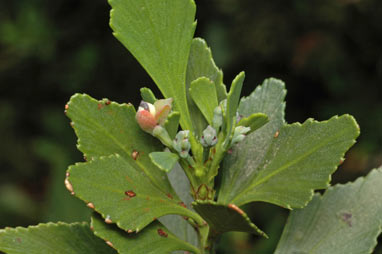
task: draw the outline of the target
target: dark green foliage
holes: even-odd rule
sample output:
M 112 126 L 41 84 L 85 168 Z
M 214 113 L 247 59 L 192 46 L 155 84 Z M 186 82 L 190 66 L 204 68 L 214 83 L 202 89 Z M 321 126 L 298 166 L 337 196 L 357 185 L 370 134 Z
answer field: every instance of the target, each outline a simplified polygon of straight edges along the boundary
M 20 0 L 0 2 L 0 127 L 1 134 L 0 157 L 0 191 L 3 195 L 0 199 L 0 225 L 5 226 L 25 225 L 42 221 L 78 221 L 88 217 L 82 203 L 69 196 L 62 184 L 68 164 L 82 159 L 80 153 L 74 151 L 75 137 L 62 112 L 64 104 L 74 92 L 86 92 L 97 98 L 110 97 L 113 101 L 139 103 L 139 88 L 144 85 L 149 87 L 158 95 L 158 91 L 143 70 L 111 34 L 108 24 L 109 7 L 104 0 L 67 1 Z M 267 76 L 277 76 L 287 82 L 289 92 L 287 114 L 287 122 L 302 121 L 311 116 L 317 119 L 326 119 L 335 114 L 349 113 L 355 116 L 362 127 L 363 133 L 356 148 L 347 158 L 342 171 L 350 175 L 364 174 L 357 170 L 381 164 L 380 149 L 382 141 L 382 107 L 381 102 L 382 64 L 380 47 L 382 43 L 381 12 L 382 4 L 379 0 L 351 1 L 280 1 L 217 0 L 208 2 L 198 1 L 198 36 L 204 37 L 212 48 L 218 67 L 224 67 L 227 85 L 241 69 L 248 70 L 243 93 L 247 95 Z M 368 151 L 370 156 L 363 155 Z

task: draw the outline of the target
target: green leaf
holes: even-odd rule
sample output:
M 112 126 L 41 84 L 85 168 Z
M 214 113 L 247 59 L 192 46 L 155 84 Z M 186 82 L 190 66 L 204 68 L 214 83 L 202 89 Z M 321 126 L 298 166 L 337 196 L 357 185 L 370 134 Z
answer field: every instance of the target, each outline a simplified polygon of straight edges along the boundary
M 205 77 L 214 82 L 216 88 L 216 92 L 219 101 L 225 99 L 227 95 L 225 86 L 223 83 L 223 74 L 221 70 L 216 66 L 212 57 L 211 51 L 204 40 L 200 38 L 194 38 L 191 45 L 190 55 L 188 60 L 186 80 L 187 95 L 187 99 L 189 108 L 193 123 L 193 129 L 196 134 L 200 137 L 202 135 L 202 131 L 207 127 L 207 122 L 199 109 L 192 99 L 189 90 L 192 82 L 196 80 L 201 77 Z
M 166 120 L 164 125 L 171 139 L 174 139 L 178 131 L 179 127 L 180 113 L 175 111 L 174 111 L 169 114 L 167 119 Z
M 153 152 L 149 154 L 149 155 L 153 163 L 161 169 L 167 172 L 171 171 L 179 159 L 179 156 L 176 154 L 169 152 Z
M 110 24 L 114 32 L 115 37 L 127 48 L 140 63 L 149 74 L 166 98 L 173 97 L 175 104 L 175 109 L 181 113 L 181 124 L 184 129 L 191 129 L 191 121 L 188 109 L 186 97 L 186 71 L 191 44 L 196 25 L 194 18 L 196 9 L 195 4 L 192 0 L 179 0 L 175 1 L 171 0 L 142 0 L 138 1 L 134 0 L 108 0 L 112 7 Z
M 266 114 L 260 113 L 255 113 L 247 117 L 243 118 L 239 121 L 237 125 L 240 126 L 250 127 L 251 129 L 249 133 L 246 134 L 248 134 L 258 129 L 267 123 L 268 123 L 269 120 Z
M 218 106 L 218 100 L 214 84 L 208 78 L 204 77 L 200 77 L 192 82 L 190 88 L 190 94 L 193 100 L 199 109 L 202 113 L 209 124 L 211 125 L 215 108 Z
M 354 183 L 350 183 L 343 185 L 337 185 L 328 189 L 323 196 L 316 194 L 311 202 L 305 208 L 292 211 L 289 217 L 275 254 L 291 253 L 322 254 L 331 254 L 344 253 L 348 254 L 369 253 L 373 253 L 373 250 L 377 243 L 377 237 L 381 233 L 382 219 L 382 167 L 372 171 L 365 177 L 358 178 Z
M 94 235 L 87 223 L 77 223 L 69 224 L 58 222 L 60 223 L 54 223 L 40 224 L 36 226 L 30 226 L 26 228 L 19 227 L 0 230 L 0 250 L 8 254 L 52 254 L 75 253 L 111 254 L 116 253 L 113 249 L 106 245 L 106 243 Z
M 240 98 L 240 96 L 245 76 L 245 72 L 240 72 L 235 78 L 232 83 L 229 94 L 228 94 L 227 98 L 226 121 L 226 134 L 227 136 L 225 142 L 225 146 L 228 146 L 228 141 L 230 140 L 233 128 L 235 124 L 236 120 L 236 114 Z
M 194 38 L 192 42 L 188 63 L 186 80 L 188 85 L 193 81 L 201 77 L 206 77 L 214 83 L 216 88 L 216 93 L 218 97 L 218 101 L 226 99 L 227 95 L 226 88 L 223 82 L 223 73 L 216 65 L 213 59 L 211 51 L 206 42 L 201 38 Z
M 341 161 L 345 153 L 355 142 L 356 137 L 359 135 L 359 130 L 354 118 L 348 115 L 344 115 L 340 117 L 336 116 L 327 121 L 319 122 L 309 119 L 302 124 L 298 123 L 283 126 L 275 137 L 260 165 L 250 164 L 250 162 L 255 160 L 242 161 L 234 166 L 238 170 L 243 167 L 243 163 L 257 172 L 246 183 L 242 183 L 242 190 L 233 197 L 231 202 L 240 205 L 255 201 L 261 201 L 268 202 L 289 208 L 293 207 L 298 208 L 303 207 L 309 202 L 313 195 L 313 190 L 327 188 L 330 181 L 330 175 L 334 172 Z M 256 154 L 256 149 L 250 147 L 247 149 L 252 149 L 252 154 Z
M 244 232 L 255 234 L 268 238 L 266 234 L 259 229 L 256 225 L 251 222 L 246 213 L 235 205 L 231 204 L 227 205 L 221 204 L 211 201 L 201 201 L 199 200 L 192 203 L 194 208 L 206 221 L 209 225 L 212 233 L 215 234 L 221 234 L 227 232 L 233 231 Z
M 168 214 L 177 214 L 195 219 L 201 222 L 201 218 L 195 213 L 186 208 L 181 205 L 181 201 L 170 193 L 163 192 L 162 190 L 151 184 L 149 180 L 142 171 L 136 164 L 118 155 L 113 155 L 108 157 L 100 157 L 86 163 L 79 163 L 70 167 L 68 171 L 70 175 L 68 179 L 74 189 L 75 195 L 87 203 L 90 202 L 96 211 L 100 213 L 107 221 L 116 223 L 119 227 L 127 231 L 139 231 L 155 219 Z
M 166 174 L 152 163 L 149 155 L 151 152 L 163 150 L 163 145 L 155 138 L 141 130 L 135 119 L 136 112 L 134 108 L 131 104 L 118 104 L 114 102 L 110 102 L 98 101 L 85 94 L 76 94 L 70 98 L 66 115 L 72 120 L 72 125 L 78 137 L 78 149 L 83 152 L 85 157 L 89 160 L 96 157 L 118 154 L 127 159 L 132 164 L 141 169 L 155 185 L 163 191 L 175 194 L 172 189 Z
M 142 99 L 146 102 L 153 104 L 154 104 L 157 99 L 154 94 L 149 88 L 144 87 L 140 89 Z
M 128 233 L 120 229 L 114 225 L 109 225 L 104 222 L 101 217 L 96 214 L 94 214 L 91 219 L 91 224 L 94 229 L 94 234 L 103 239 L 110 242 L 115 249 L 122 254 L 135 254 L 139 253 L 152 254 L 167 254 L 177 250 L 189 251 L 193 253 L 201 253 L 198 249 L 192 245 L 179 239 L 167 230 L 163 225 L 156 221 L 152 223 L 141 232 L 137 233 Z
M 188 242 L 196 246 L 198 245 L 198 237 L 196 232 L 194 228 L 182 217 L 178 215 L 167 215 L 157 219 L 179 238 Z M 191 204 L 193 200 L 192 196 L 190 194 L 190 183 L 184 171 L 179 164 L 176 164 L 173 170 L 168 173 L 168 177 L 172 186 L 175 190 L 177 194 L 181 199 L 187 207 L 191 208 Z
M 268 116 L 269 122 L 263 127 L 247 136 L 244 140 L 234 147 L 232 153 L 226 155 L 221 167 L 222 177 L 222 181 L 218 197 L 221 202 L 228 204 L 241 190 L 242 185 L 249 185 L 257 172 L 256 168 L 260 165 L 273 139 L 276 132 L 284 124 L 284 112 L 285 104 L 284 100 L 286 93 L 284 82 L 271 78 L 264 81 L 262 85 L 257 87 L 248 97 L 243 97 L 240 102 L 238 112 L 246 118 L 253 114 L 261 112 Z M 245 165 L 248 164 L 248 167 L 239 168 L 239 165 Z
M 285 95 L 283 84 L 276 80 L 271 79 L 266 81 L 262 88 L 257 88 L 251 96 L 242 100 L 239 109 L 240 114 L 245 115 L 257 112 L 264 112 L 269 116 L 270 122 L 262 128 L 251 134 L 242 142 L 234 148 L 231 155 L 227 155 L 222 167 L 222 183 L 219 195 L 219 202 L 226 203 L 234 203 L 239 206 L 249 202 L 258 201 L 270 202 L 285 207 L 303 207 L 311 199 L 314 189 L 326 188 L 329 182 L 331 173 L 336 169 L 344 154 L 354 142 L 359 133 L 359 129 L 354 119 L 347 115 L 336 117 L 322 123 L 311 120 L 307 120 L 303 125 L 299 124 L 287 125 L 279 129 L 283 122 L 283 105 L 282 100 Z

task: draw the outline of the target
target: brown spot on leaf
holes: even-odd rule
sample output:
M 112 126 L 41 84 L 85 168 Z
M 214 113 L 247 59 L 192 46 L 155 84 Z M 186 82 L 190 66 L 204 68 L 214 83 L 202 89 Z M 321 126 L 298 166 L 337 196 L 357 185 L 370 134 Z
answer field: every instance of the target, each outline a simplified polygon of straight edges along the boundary
M 168 234 L 164 231 L 162 229 L 158 229 L 157 231 L 160 236 L 163 237 L 168 237 Z
M 68 172 L 66 172 L 66 177 L 69 177 L 70 175 L 70 173 Z
M 145 207 L 144 210 L 144 212 L 148 213 L 150 210 L 150 208 L 149 207 Z
M 102 109 L 104 106 L 102 103 L 98 103 L 97 108 L 98 106 L 98 110 Z
M 16 238 L 16 240 L 19 244 L 20 243 L 22 242 L 21 238 Z
M 68 110 L 69 109 L 69 105 L 67 103 L 65 106 L 65 110 Z
M 173 196 L 169 193 L 168 192 L 167 197 L 170 197 L 168 198 L 173 199 Z
M 90 228 L 93 232 L 94 231 L 94 227 L 92 226 L 90 226 Z
M 93 203 L 89 202 L 87 205 L 87 207 L 91 208 L 92 209 L 96 208 L 95 207 Z
M 125 190 L 125 195 L 131 198 L 136 196 L 136 193 L 134 191 L 130 190 L 126 191 Z
M 178 204 L 185 208 L 187 208 L 187 207 L 184 202 L 179 202 Z
M 149 195 L 148 197 L 147 195 L 146 200 L 149 201 L 150 199 Z
M 130 229 L 126 232 L 131 233 L 134 231 Z
M 138 160 L 137 159 L 139 156 L 139 152 L 135 150 L 131 153 L 133 154 L 131 155 L 134 160 Z
M 352 214 L 348 212 L 344 212 L 340 214 L 341 219 L 350 227 L 352 227 Z
M 109 99 L 105 99 L 105 105 L 110 105 L 111 103 L 111 101 Z
M 276 131 L 274 135 L 274 138 L 277 138 L 279 136 L 280 132 L 278 131 Z
M 233 204 L 228 204 L 228 208 L 235 211 L 241 215 L 245 214 L 244 213 L 244 211 L 240 209 L 240 208 Z

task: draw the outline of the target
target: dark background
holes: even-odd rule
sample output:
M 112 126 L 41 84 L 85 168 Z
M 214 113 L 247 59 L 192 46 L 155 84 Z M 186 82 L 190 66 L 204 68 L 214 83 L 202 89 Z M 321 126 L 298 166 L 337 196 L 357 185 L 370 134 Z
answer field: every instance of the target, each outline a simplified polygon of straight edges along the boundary
M 109 27 L 109 7 L 106 0 L 24 0 L 10 1 L 0 0 L 0 227 L 26 225 L 50 221 L 80 221 L 88 219 L 89 212 L 83 203 L 70 196 L 63 184 L 66 169 L 70 164 L 83 159 L 76 149 L 76 138 L 63 112 L 65 104 L 75 92 L 86 93 L 98 99 L 106 97 L 117 102 L 131 102 L 136 105 L 140 102 L 139 87 L 146 86 L 158 92 L 151 80 L 137 62 L 113 36 Z M 310 117 L 321 120 L 346 113 L 354 115 L 361 128 L 361 135 L 356 145 L 348 152 L 346 161 L 334 175 L 333 182 L 348 182 L 382 164 L 382 1 L 378 0 L 256 0 L 196 0 L 198 25 L 196 35 L 205 38 L 211 47 L 217 64 L 224 72 L 224 80 L 227 85 L 242 70 L 247 71 L 243 95 L 247 95 L 267 77 L 276 77 L 285 81 L 288 89 L 286 114 L 287 122 L 303 121 Z M 264 240 L 244 234 L 234 233 L 226 235 L 221 242 L 219 253 L 271 253 L 277 242 L 287 215 L 285 210 L 268 204 L 255 204 L 245 207 L 255 222 L 271 236 L 271 240 Z

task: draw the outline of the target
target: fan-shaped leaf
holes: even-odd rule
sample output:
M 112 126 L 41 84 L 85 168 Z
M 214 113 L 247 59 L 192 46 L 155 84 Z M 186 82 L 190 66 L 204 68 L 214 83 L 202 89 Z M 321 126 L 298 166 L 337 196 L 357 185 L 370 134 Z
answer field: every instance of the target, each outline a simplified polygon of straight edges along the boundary
M 149 180 L 139 167 L 119 155 L 114 155 L 107 157 L 100 157 L 86 163 L 78 163 L 68 169 L 69 177 L 68 179 L 74 191 L 75 195 L 84 201 L 91 203 L 90 207 L 101 213 L 107 222 L 114 222 L 121 228 L 127 231 L 139 231 L 144 227 L 153 221 L 162 216 L 170 214 L 178 214 L 192 218 L 201 224 L 202 220 L 198 215 L 185 207 L 177 197 L 165 192 L 151 184 Z
M 176 110 L 181 113 L 181 124 L 184 129 L 191 129 L 191 121 L 188 109 L 186 97 L 186 72 L 191 43 L 196 25 L 195 20 L 195 3 L 191 0 L 179 0 L 175 1 L 171 0 L 142 0 L 138 1 L 134 0 L 108 0 L 112 7 L 110 23 L 116 38 L 121 41 L 140 63 L 149 74 L 166 98 L 173 97 Z
M 70 100 L 68 104 L 67 115 L 72 121 L 72 125 L 78 137 L 78 149 L 83 152 L 85 157 L 89 160 L 96 157 L 115 154 L 119 154 L 144 172 L 151 181 L 154 184 L 163 191 L 175 195 L 167 178 L 166 173 L 162 171 L 152 163 L 149 154 L 156 151 L 163 151 L 163 146 L 159 141 L 150 135 L 141 130 L 135 119 L 136 112 L 134 108 L 131 104 L 118 104 L 114 102 L 104 101 L 98 101 L 85 94 L 75 94 Z
M 337 185 L 328 189 L 323 196 L 316 194 L 311 202 L 305 208 L 292 211 L 290 215 L 275 254 L 288 254 L 292 253 L 311 254 L 332 254 L 347 253 L 345 254 L 373 253 L 373 250 L 377 243 L 377 237 L 381 233 L 382 221 L 382 167 L 369 173 L 368 176 L 359 178 L 353 183 L 349 183 L 344 185 Z
M 261 132 L 261 130 L 275 127 L 272 121 L 257 132 L 252 134 L 235 148 L 232 154 L 223 164 L 229 169 L 224 169 L 223 183 L 219 202 L 233 203 L 239 206 L 254 201 L 261 201 L 273 203 L 285 207 L 303 207 L 311 199 L 314 189 L 322 189 L 327 187 L 330 179 L 330 175 L 334 172 L 346 152 L 354 143 L 356 138 L 359 134 L 359 129 L 353 117 L 346 115 L 339 117 L 334 117 L 327 121 L 317 122 L 310 119 L 303 124 L 285 125 L 274 133 Z M 257 95 L 251 95 L 254 99 Z M 232 178 L 228 179 L 230 173 Z M 264 134 L 268 136 L 258 136 Z

